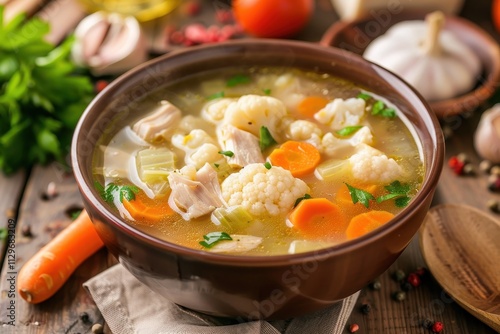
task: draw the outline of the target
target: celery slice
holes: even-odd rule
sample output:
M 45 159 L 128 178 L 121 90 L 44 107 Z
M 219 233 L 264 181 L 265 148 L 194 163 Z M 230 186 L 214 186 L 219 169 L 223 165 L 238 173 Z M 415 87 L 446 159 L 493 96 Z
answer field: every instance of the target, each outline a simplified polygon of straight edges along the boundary
M 211 217 L 211 221 L 216 225 L 221 225 L 227 229 L 231 230 L 235 230 L 246 227 L 253 219 L 252 215 L 244 208 L 238 205 L 226 208 L 222 207 L 215 209 L 212 213 Z
M 318 178 L 322 180 L 330 180 L 339 177 L 339 174 L 343 172 L 348 163 L 348 160 L 332 159 L 322 163 L 316 168 L 315 173 Z
M 164 183 L 167 179 L 168 175 L 175 169 L 175 165 L 176 157 L 174 153 L 167 148 L 159 148 L 157 149 L 151 148 L 149 149 L 145 149 L 138 152 L 136 158 L 138 173 L 140 179 L 148 185 L 152 185 L 158 183 Z

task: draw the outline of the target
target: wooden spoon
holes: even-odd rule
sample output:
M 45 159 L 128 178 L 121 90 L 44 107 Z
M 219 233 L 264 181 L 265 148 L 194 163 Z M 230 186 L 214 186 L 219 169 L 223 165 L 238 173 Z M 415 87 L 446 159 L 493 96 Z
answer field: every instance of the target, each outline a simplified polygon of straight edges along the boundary
M 419 234 L 421 250 L 427 265 L 435 278 L 453 299 L 469 312 L 495 330 L 500 332 L 500 219 L 490 216 L 475 208 L 463 205 L 446 204 L 434 207 L 428 213 Z

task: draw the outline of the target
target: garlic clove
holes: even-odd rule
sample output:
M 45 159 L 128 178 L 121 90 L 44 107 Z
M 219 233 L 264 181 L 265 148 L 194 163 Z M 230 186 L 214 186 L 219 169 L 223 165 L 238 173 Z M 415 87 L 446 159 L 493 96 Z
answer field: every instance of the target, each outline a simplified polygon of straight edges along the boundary
M 482 115 L 474 136 L 474 146 L 476 150 L 481 157 L 490 161 L 493 163 L 500 163 L 500 102 L 490 109 L 486 111 Z
M 97 12 L 88 16 L 82 20 L 75 30 L 75 34 L 76 40 L 72 50 L 72 56 L 75 62 L 83 66 L 88 66 L 94 75 L 113 74 L 120 74 L 146 61 L 148 57 L 145 38 L 139 23 L 135 18 L 130 16 L 126 17 L 113 13 Z

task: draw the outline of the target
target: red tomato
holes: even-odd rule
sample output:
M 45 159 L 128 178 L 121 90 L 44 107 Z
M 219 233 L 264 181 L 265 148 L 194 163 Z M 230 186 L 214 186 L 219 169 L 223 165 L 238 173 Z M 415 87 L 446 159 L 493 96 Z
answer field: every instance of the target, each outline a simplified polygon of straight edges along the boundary
M 245 31 L 250 34 L 259 37 L 277 38 L 284 37 L 289 37 L 295 34 L 307 23 L 311 16 L 314 6 L 314 0 L 233 0 L 232 5 L 235 18 Z
M 493 21 L 498 32 L 500 33 L 500 0 L 493 0 L 492 16 L 493 20 Z

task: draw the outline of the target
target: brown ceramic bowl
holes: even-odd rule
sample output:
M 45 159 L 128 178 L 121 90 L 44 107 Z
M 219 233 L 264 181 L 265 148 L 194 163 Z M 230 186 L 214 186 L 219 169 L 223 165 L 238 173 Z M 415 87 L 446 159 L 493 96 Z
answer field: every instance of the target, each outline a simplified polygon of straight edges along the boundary
M 72 161 L 75 175 L 82 194 L 85 206 L 106 246 L 119 262 L 142 282 L 160 295 L 178 304 L 207 314 L 245 319 L 252 318 L 282 319 L 296 316 L 324 308 L 358 291 L 383 272 L 394 262 L 416 233 L 423 220 L 430 205 L 443 164 L 444 144 L 437 119 L 428 106 L 415 91 L 393 74 L 352 54 L 346 55 L 343 51 L 310 43 L 279 40 L 241 40 L 174 52 L 145 64 L 123 75 L 106 88 L 88 107 L 77 126 L 72 145 Z M 97 141 L 105 131 L 116 132 L 114 121 L 125 118 L 137 108 L 136 101 L 151 91 L 178 79 L 209 69 L 224 68 L 235 64 L 265 66 L 292 66 L 314 71 L 330 73 L 350 80 L 377 94 L 384 96 L 399 107 L 416 129 L 416 133 L 422 145 L 425 167 L 425 178 L 422 188 L 411 203 L 394 219 L 376 231 L 354 240 L 323 250 L 301 254 L 263 257 L 222 255 L 182 247 L 156 238 L 141 232 L 120 219 L 100 197 L 93 185 L 92 157 Z
M 430 102 L 430 106 L 439 118 L 444 119 L 461 113 L 472 112 L 494 94 L 500 83 L 500 49 L 497 42 L 485 31 L 473 23 L 465 19 L 454 16 L 447 16 L 444 28 L 451 31 L 475 52 L 479 57 L 483 66 L 483 72 L 474 89 L 467 93 L 451 99 Z M 399 22 L 409 20 L 424 20 L 426 14 L 415 12 L 403 12 L 396 14 L 392 14 L 388 11 L 383 13 L 373 11 L 370 15 L 364 18 L 352 21 L 340 21 L 334 24 L 326 31 L 319 43 L 326 46 L 331 46 L 362 55 L 366 48 L 373 40 L 386 32 L 390 27 Z

